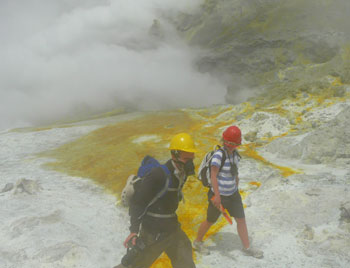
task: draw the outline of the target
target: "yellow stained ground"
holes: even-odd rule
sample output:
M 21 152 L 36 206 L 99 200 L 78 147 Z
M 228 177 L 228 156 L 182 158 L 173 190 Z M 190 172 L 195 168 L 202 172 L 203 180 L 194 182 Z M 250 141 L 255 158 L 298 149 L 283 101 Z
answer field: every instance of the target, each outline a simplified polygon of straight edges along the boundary
M 235 121 L 214 122 L 217 115 L 208 116 L 205 120 L 194 120 L 190 114 L 184 111 L 172 111 L 164 113 L 153 113 L 140 118 L 103 127 L 71 143 L 64 145 L 53 151 L 47 152 L 43 155 L 57 158 L 56 162 L 47 165 L 51 168 L 74 176 L 90 178 L 104 186 L 107 191 L 119 196 L 128 176 L 136 172 L 140 162 L 146 154 L 150 154 L 163 162 L 167 160 L 170 155 L 167 147 L 173 135 L 180 132 L 187 132 L 192 134 L 199 150 L 196 156 L 195 163 L 197 167 L 205 153 L 213 148 L 219 142 L 215 136 L 219 127 L 230 125 Z M 190 177 L 184 188 L 185 203 L 181 203 L 178 210 L 178 215 L 183 229 L 192 241 L 195 237 L 199 224 L 206 218 L 207 199 L 206 195 L 207 191 L 195 177 Z M 277 166 L 267 161 L 256 152 L 252 143 L 242 147 L 241 153 L 247 157 L 251 157 L 279 169 L 285 177 L 296 172 L 290 169 Z M 151 267 L 156 268 L 171 267 L 168 258 L 163 254 Z M 228 223 L 222 217 L 210 230 L 206 236 L 212 236 Z M 260 182 L 249 182 L 259 188 Z M 242 199 L 246 197 L 247 193 L 241 191 Z M 212 121 L 212 126 L 203 127 Z
M 148 114 L 140 118 L 132 119 L 125 122 L 121 122 L 98 129 L 68 144 L 62 146 L 57 149 L 43 154 L 58 160 L 47 165 L 56 170 L 78 177 L 89 177 L 104 187 L 107 191 L 119 196 L 128 176 L 136 173 L 139 164 L 145 155 L 149 154 L 164 162 L 171 156 L 167 148 L 173 135 L 182 132 L 189 132 L 195 140 L 199 151 L 196 155 L 195 164 L 197 168 L 205 154 L 220 142 L 219 138 L 223 127 L 235 124 L 234 115 L 232 120 L 218 120 L 218 116 L 230 111 L 230 107 L 208 113 L 206 110 L 195 110 L 169 111 L 160 113 L 156 112 Z M 178 210 L 178 215 L 183 229 L 192 241 L 195 238 L 199 225 L 206 217 L 207 199 L 206 195 L 207 191 L 195 177 L 190 177 L 184 188 L 185 203 L 181 203 Z M 245 158 L 252 158 L 266 165 L 279 170 L 282 176 L 286 177 L 302 171 L 276 165 L 268 161 L 258 154 L 256 150 L 260 143 L 243 144 L 239 149 L 241 155 Z M 333 89 L 327 89 L 323 93 L 304 99 L 300 93 L 292 102 L 298 102 L 302 107 L 308 103 L 315 103 L 315 107 L 309 107 L 308 111 L 320 106 L 325 107 L 342 99 L 331 97 Z M 242 103 L 237 113 L 249 118 L 255 111 L 263 111 L 286 116 L 287 112 L 282 103 L 269 107 L 254 107 L 248 103 Z M 206 237 L 210 236 L 218 232 L 227 223 L 222 217 L 210 230 Z M 151 267 L 160 268 L 170 267 L 169 261 L 164 254 Z M 303 124 L 301 112 L 295 111 L 294 116 L 297 124 Z M 288 133 L 282 135 L 263 139 L 267 143 Z M 260 188 L 261 183 L 257 181 L 253 181 L 248 183 Z M 241 190 L 243 201 L 249 193 Z M 332 82 L 336 86 L 341 83 L 338 78 Z M 290 131 L 294 131 L 292 126 Z

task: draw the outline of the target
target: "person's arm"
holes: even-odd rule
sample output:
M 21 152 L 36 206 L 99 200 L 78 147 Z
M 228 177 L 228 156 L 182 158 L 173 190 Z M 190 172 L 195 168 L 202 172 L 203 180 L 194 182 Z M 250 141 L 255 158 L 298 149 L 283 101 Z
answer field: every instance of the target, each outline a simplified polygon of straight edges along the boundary
M 217 176 L 217 175 L 219 172 L 219 167 L 215 165 L 212 165 L 211 168 L 211 181 L 214 192 L 214 196 L 212 200 L 213 204 L 220 210 L 221 199 L 219 191 Z
M 217 176 L 220 170 L 220 168 L 222 165 L 223 156 L 223 152 L 222 151 L 218 151 L 216 152 L 215 152 L 211 161 L 210 171 L 210 176 L 212 187 L 214 192 L 214 196 L 212 200 L 213 204 L 220 210 L 221 200 L 219 189 L 218 181 Z
M 240 160 L 240 156 L 238 152 L 236 151 L 234 151 L 234 163 L 237 169 L 236 182 L 237 190 L 239 187 L 239 183 L 240 179 L 239 181 L 238 170 L 238 164 Z
M 130 229 L 129 227 L 131 233 L 138 233 L 140 227 L 141 221 L 140 217 L 145 210 L 147 206 L 164 185 L 165 181 L 162 169 L 157 169 L 153 171 L 141 181 L 139 187 L 137 187 L 130 203 L 129 211 L 130 219 Z
M 123 243 L 124 247 L 127 248 L 130 246 L 128 245 L 130 240 L 132 241 L 132 245 L 136 245 L 136 239 L 138 234 L 136 233 L 130 233 L 128 237 L 127 237 Z

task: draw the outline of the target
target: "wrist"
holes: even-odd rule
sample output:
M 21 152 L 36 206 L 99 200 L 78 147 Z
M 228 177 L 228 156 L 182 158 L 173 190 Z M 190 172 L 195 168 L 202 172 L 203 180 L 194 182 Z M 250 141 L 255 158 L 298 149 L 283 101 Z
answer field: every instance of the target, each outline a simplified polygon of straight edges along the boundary
M 130 232 L 130 234 L 135 233 L 137 235 L 139 231 L 139 226 L 130 226 L 129 230 Z

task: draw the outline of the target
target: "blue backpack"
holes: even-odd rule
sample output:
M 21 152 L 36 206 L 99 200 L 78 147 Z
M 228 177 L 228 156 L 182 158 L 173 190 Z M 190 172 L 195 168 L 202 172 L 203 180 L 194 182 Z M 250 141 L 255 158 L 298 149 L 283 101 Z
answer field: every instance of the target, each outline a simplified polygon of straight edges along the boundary
M 152 157 L 148 155 L 144 157 L 144 158 L 142 161 L 137 173 L 137 177 L 142 178 L 143 178 L 148 175 L 151 171 L 153 169 L 157 167 L 162 167 L 164 171 L 166 174 L 170 174 L 170 172 L 166 166 L 159 163 L 159 161 Z
M 148 155 L 147 154 L 142 161 L 138 169 L 137 175 L 130 175 L 124 188 L 122 192 L 122 202 L 124 206 L 129 206 L 129 205 L 137 187 L 141 182 L 154 168 L 161 167 L 164 173 L 166 180 L 164 187 L 160 190 L 147 206 L 145 210 L 140 217 L 141 217 L 146 213 L 147 209 L 166 193 L 171 184 L 171 174 L 169 170 L 166 166 L 161 164 L 154 158 Z

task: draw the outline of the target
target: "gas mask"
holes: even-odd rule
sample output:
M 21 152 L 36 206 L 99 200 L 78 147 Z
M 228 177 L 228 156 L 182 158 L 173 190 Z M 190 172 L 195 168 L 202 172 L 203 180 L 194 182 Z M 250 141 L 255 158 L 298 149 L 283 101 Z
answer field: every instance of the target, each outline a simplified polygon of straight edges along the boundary
M 187 161 L 184 165 L 184 169 L 186 176 L 196 175 L 195 174 L 195 168 L 193 162 L 193 160 L 191 160 Z
M 181 161 L 177 160 L 174 161 L 179 165 L 179 167 L 182 171 L 183 172 L 184 172 L 186 176 L 190 176 L 195 174 L 195 169 L 194 167 L 193 160 L 190 160 L 185 163 Z

